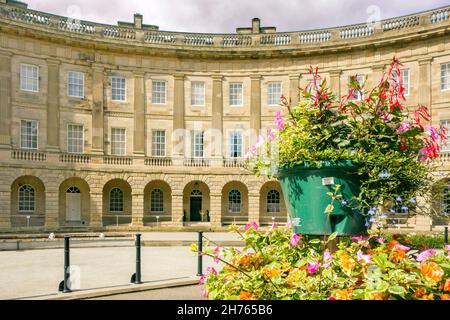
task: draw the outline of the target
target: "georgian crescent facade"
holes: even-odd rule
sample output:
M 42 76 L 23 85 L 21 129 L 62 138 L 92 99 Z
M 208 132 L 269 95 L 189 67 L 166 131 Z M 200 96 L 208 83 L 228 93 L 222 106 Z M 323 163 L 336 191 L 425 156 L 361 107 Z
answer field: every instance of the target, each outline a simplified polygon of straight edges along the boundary
M 162 228 L 181 230 L 201 226 L 217 230 L 228 224 L 255 220 L 262 224 L 286 223 L 287 214 L 279 182 L 256 177 L 244 171 L 242 157 L 258 133 L 265 134 L 272 125 L 275 113 L 283 109 L 278 102 L 282 93 L 295 104 L 298 100 L 298 88 L 307 85 L 309 65 L 317 66 L 333 91 L 344 95 L 350 76 L 357 74 L 371 86 L 379 80 L 394 55 L 402 60 L 408 106 L 413 107 L 422 104 L 431 107 L 432 124 L 450 124 L 450 6 L 371 24 L 354 25 L 327 29 L 280 33 L 273 27 L 262 27 L 255 17 L 250 27 L 238 28 L 235 34 L 197 34 L 160 31 L 157 26 L 143 24 L 143 16 L 136 14 L 132 23 L 120 22 L 115 26 L 76 20 L 31 10 L 23 2 L 0 0 L 0 231 L 43 230 L 132 230 Z M 445 145 L 441 157 L 442 171 L 449 169 Z M 419 217 L 411 222 L 418 228 L 425 223 Z M 444 193 L 440 206 L 446 206 L 448 199 Z

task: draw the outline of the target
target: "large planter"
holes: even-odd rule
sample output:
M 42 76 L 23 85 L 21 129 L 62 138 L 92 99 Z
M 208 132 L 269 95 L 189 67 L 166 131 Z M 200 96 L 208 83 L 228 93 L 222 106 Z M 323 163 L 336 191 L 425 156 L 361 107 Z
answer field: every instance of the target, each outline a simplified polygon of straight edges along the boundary
M 326 193 L 334 191 L 334 184 L 340 184 L 342 189 L 338 192 L 343 195 L 343 199 L 350 199 L 360 193 L 361 177 L 356 174 L 358 167 L 350 161 L 324 161 L 320 168 L 307 165 L 296 166 L 291 168 L 279 170 L 278 175 L 283 192 L 285 201 L 295 232 L 300 234 L 319 235 L 329 234 L 336 232 L 340 235 L 361 235 L 367 232 L 365 216 L 364 218 L 358 211 L 344 205 L 339 201 L 334 202 L 334 209 L 327 224 L 328 215 L 325 212 L 326 207 L 331 203 L 331 197 Z

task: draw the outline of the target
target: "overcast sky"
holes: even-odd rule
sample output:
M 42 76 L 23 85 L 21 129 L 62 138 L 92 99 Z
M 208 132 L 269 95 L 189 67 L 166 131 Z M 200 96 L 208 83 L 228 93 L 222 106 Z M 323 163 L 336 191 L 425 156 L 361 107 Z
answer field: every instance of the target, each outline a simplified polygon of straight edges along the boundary
M 223 33 L 235 32 L 236 27 L 250 27 L 252 17 L 257 17 L 261 18 L 263 26 L 276 26 L 278 31 L 297 31 L 310 29 L 331 27 L 371 21 L 399 16 L 436 8 L 450 4 L 450 0 L 327 0 L 177 0 L 21 0 L 29 4 L 29 8 L 79 19 L 110 24 L 115 24 L 119 21 L 132 21 L 133 13 L 140 13 L 144 15 L 144 23 L 158 25 L 161 30 L 196 32 Z

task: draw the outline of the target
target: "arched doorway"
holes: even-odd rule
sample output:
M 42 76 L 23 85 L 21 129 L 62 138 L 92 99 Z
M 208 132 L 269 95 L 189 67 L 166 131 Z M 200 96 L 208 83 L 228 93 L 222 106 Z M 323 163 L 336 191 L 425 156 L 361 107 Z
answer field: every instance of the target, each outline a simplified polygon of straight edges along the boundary
M 69 223 L 80 223 L 81 221 L 81 192 L 79 188 L 75 187 L 71 187 L 67 189 L 66 194 L 66 222 Z
M 210 191 L 208 186 L 204 182 L 200 181 L 192 181 L 185 186 L 183 193 L 183 207 L 184 221 L 189 222 L 209 222 L 210 204 Z
M 88 226 L 90 223 L 90 188 L 88 184 L 84 179 L 76 177 L 71 177 L 62 182 L 59 188 L 59 221 L 61 226 Z
M 43 183 L 39 178 L 32 176 L 23 176 L 16 179 L 11 186 L 11 225 L 13 228 L 32 227 L 43 227 L 45 224 L 45 187 Z
M 191 192 L 190 197 L 190 221 L 194 222 L 198 222 L 202 221 L 202 214 L 201 216 L 202 208 L 202 200 L 203 196 L 201 191 L 197 189 L 195 189 Z

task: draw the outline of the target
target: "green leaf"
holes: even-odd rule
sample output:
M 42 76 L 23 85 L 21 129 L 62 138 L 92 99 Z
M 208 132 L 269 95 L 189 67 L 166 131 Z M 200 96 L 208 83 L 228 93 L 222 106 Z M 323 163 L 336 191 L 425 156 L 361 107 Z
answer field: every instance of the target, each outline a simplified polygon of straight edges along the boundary
M 337 237 L 338 233 L 336 232 L 333 233 L 329 236 L 327 241 L 329 242 L 333 240 Z
M 310 240 L 309 243 L 312 244 L 317 244 L 321 242 L 321 240 L 319 239 L 312 239 L 314 240 Z
M 389 291 L 391 294 L 400 295 L 404 294 L 406 291 L 404 287 L 396 285 L 389 287 Z

